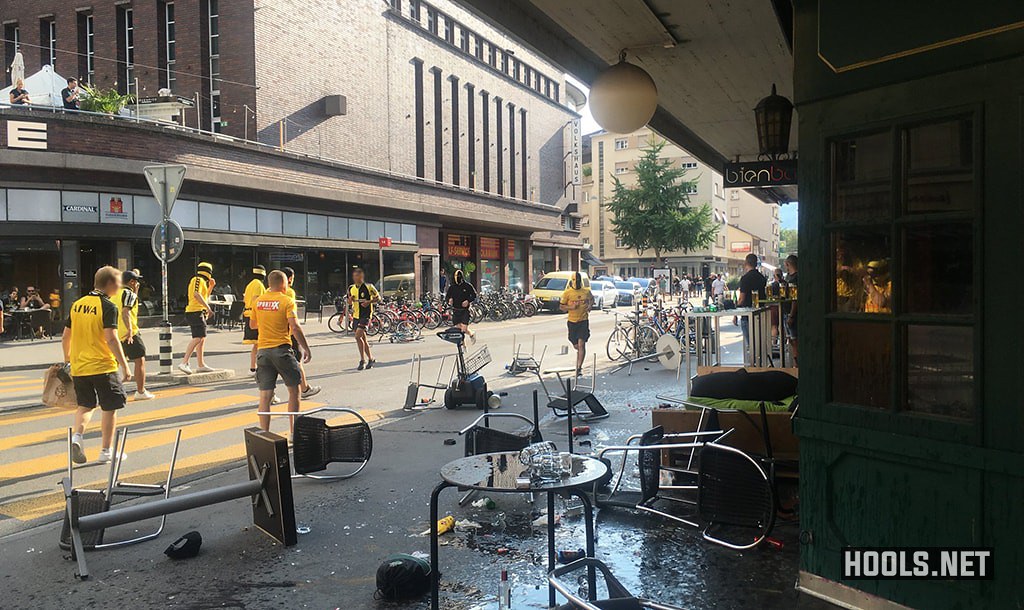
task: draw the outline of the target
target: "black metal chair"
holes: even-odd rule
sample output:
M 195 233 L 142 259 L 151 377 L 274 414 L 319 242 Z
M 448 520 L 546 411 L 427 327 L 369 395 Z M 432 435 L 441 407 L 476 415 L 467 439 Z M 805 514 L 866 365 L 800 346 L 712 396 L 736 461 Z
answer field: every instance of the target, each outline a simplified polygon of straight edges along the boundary
M 536 391 L 534 397 L 534 420 L 517 413 L 492 413 L 487 411 L 478 417 L 468 426 L 458 433 L 465 438 L 464 456 L 470 456 L 491 453 L 519 451 L 531 444 L 544 441 L 539 427 L 539 412 Z M 530 429 L 515 431 L 504 431 L 490 427 L 490 419 L 514 419 L 529 423 Z M 460 499 L 459 504 L 464 505 L 475 493 L 471 491 Z
M 304 308 L 303 323 L 307 322 L 308 314 L 313 313 L 317 314 L 317 323 L 322 322 L 323 318 L 323 313 L 324 297 L 317 293 L 315 293 L 308 296 Z
M 562 595 L 570 602 L 557 608 L 559 610 L 682 610 L 681 608 L 634 596 L 614 576 L 605 563 L 593 558 L 584 558 L 554 569 L 548 576 L 549 583 Z M 578 595 L 571 586 L 560 580 L 564 576 L 585 569 L 600 571 L 605 582 L 609 598 L 602 600 L 589 601 Z
M 247 321 L 243 316 L 245 305 L 244 300 L 236 300 L 231 303 L 226 322 L 229 329 L 233 329 L 237 325 L 241 325 L 247 323 Z
M 350 478 L 362 471 L 371 459 L 373 445 L 371 429 L 365 419 L 356 410 L 340 407 L 322 407 L 296 414 L 284 412 L 260 413 L 278 416 L 296 415 L 292 444 L 293 452 L 293 462 L 296 475 L 321 480 L 338 480 Z M 328 425 L 326 420 L 312 415 L 322 412 L 343 413 L 353 416 L 357 421 L 334 426 Z M 337 474 L 312 474 L 325 471 L 331 463 L 358 464 L 352 472 Z

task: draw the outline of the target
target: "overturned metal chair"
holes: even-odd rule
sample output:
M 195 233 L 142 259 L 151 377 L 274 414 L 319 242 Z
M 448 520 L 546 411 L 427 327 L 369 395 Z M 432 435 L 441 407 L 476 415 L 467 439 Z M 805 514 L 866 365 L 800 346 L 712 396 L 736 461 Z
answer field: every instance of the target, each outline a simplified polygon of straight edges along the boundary
M 343 407 L 319 407 L 311 410 L 295 412 L 258 412 L 258 415 L 277 417 L 294 417 L 293 436 L 291 444 L 295 474 L 293 478 L 302 477 L 320 480 L 341 480 L 353 477 L 363 470 L 371 458 L 373 446 L 371 429 L 365 419 L 355 410 Z M 313 416 L 322 412 L 347 414 L 355 418 L 354 422 L 331 426 L 322 418 Z M 352 472 L 324 474 L 313 474 L 325 471 L 331 463 L 356 464 Z
M 164 484 L 124 483 L 120 481 L 120 471 L 128 435 L 127 427 L 118 431 L 114 443 L 115 454 L 110 463 L 107 485 L 103 490 L 73 489 L 73 475 L 74 469 L 71 457 L 72 428 L 68 428 L 67 453 L 68 457 L 67 472 L 68 484 L 77 496 L 79 516 L 93 515 L 109 511 L 115 498 L 121 497 L 125 499 L 160 496 L 166 499 L 170 497 L 171 482 L 173 477 L 181 436 L 181 428 L 177 431 Z M 159 524 L 154 531 L 127 539 L 104 543 L 105 528 L 82 533 L 83 550 L 103 550 L 138 543 L 154 539 L 160 536 L 165 526 L 167 514 L 161 516 Z M 64 550 L 73 550 L 73 544 L 70 515 L 66 510 L 59 541 L 60 548 Z
M 584 558 L 554 569 L 548 576 L 549 583 L 568 600 L 568 604 L 559 606 L 557 610 L 683 610 L 679 607 L 665 604 L 634 596 L 623 586 L 604 563 L 594 558 Z M 584 569 L 599 571 L 604 579 L 608 593 L 608 598 L 603 600 L 588 601 L 576 593 L 559 578 Z
M 600 454 L 602 460 L 607 452 L 637 452 L 640 484 L 639 497 L 635 502 L 621 498 L 637 496 L 621 490 L 626 460 L 624 456 L 618 480 L 609 494 L 603 496 L 594 491 L 599 506 L 629 507 L 702 530 L 702 538 L 733 549 L 745 549 L 755 547 L 767 538 L 775 524 L 776 505 L 771 461 L 757 459 L 736 448 L 719 444 L 730 432 L 718 430 L 666 435 L 659 426 L 637 437 L 638 443 L 606 448 Z M 685 468 L 662 464 L 662 451 L 690 450 L 690 462 Z M 682 479 L 682 484 L 662 484 L 662 474 L 668 472 L 675 479 Z M 687 438 L 694 439 L 689 442 L 665 442 Z

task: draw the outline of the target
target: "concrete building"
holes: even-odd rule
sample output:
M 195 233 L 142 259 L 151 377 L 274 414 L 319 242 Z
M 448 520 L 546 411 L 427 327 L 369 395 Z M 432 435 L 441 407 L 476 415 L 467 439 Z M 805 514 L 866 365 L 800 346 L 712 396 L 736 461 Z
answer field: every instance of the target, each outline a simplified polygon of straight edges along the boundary
M 182 162 L 190 169 L 173 217 L 184 227 L 188 246 L 172 270 L 172 293 L 179 291 L 197 260 L 211 260 L 235 291 L 252 263 L 296 267 L 300 292 L 335 293 L 345 284 L 349 267 L 362 264 L 376 280 L 379 236 L 392 238 L 393 246 L 384 251 L 384 274 L 416 272 L 420 291 L 435 291 L 440 268 L 475 265 L 471 278 L 479 285 L 527 287 L 535 269 L 578 268 L 581 245 L 571 217 L 574 194 L 566 179 L 573 156 L 572 128 L 583 95 L 566 82 L 564 71 L 449 0 L 358 0 L 342 3 L 325 0 L 88 0 L 73 5 L 57 0 L 0 0 L 4 66 L 20 51 L 29 75 L 50 64 L 57 73 L 152 101 L 168 91 L 184 100 L 185 109 L 170 122 L 145 122 L 81 113 L 45 113 L 0 104 L 0 221 L 0 285 L 62 284 L 67 301 L 80 291 L 79 279 L 104 262 L 139 267 L 155 278 L 158 273 L 147 239 L 158 216 L 140 170 L 151 162 Z M 28 148 L 9 138 L 11 122 L 48 131 L 43 147 Z
M 736 273 L 747 253 L 754 252 L 770 267 L 778 266 L 779 229 L 779 204 L 764 202 L 742 189 L 723 189 L 722 175 L 683 149 L 667 142 L 660 155 L 686 170 L 685 179 L 693 182 L 688 203 L 694 207 L 709 205 L 720 228 L 715 242 L 703 249 L 691 252 L 670 252 L 663 255 L 665 262 L 675 273 L 705 276 L 709 273 Z M 583 181 L 581 206 L 583 239 L 590 247 L 590 252 L 601 264 L 592 263 L 595 270 L 623 276 L 649 276 L 655 262 L 653 251 L 638 254 L 635 250 L 623 247 L 615 235 L 611 216 L 603 206 L 614 196 L 614 178 L 618 178 L 625 186 L 635 184 L 635 165 L 649 143 L 664 140 L 647 127 L 630 134 L 611 134 L 603 131 L 584 137 L 590 140 L 590 171 Z

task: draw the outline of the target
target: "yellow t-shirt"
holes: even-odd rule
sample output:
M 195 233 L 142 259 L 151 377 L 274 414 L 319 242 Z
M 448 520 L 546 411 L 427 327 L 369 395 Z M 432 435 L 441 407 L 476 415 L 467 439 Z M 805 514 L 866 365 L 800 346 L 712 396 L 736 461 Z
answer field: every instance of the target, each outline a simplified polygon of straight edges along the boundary
M 247 318 L 251 317 L 251 313 L 257 299 L 266 292 L 266 288 L 262 281 L 258 279 L 252 279 L 246 287 L 244 293 L 244 304 L 243 316 Z
M 352 301 L 352 314 L 353 318 L 370 318 L 373 314 L 374 305 L 363 306 L 357 301 L 362 300 L 372 300 L 379 297 L 377 290 L 373 285 L 366 283 L 359 285 L 352 284 L 349 289 L 349 295 Z
M 295 291 L 290 285 L 286 289 L 285 294 L 291 298 L 291 299 L 296 300 L 297 298 Z
M 589 318 L 589 305 L 592 298 L 592 294 L 588 288 L 580 288 L 578 289 L 569 287 L 565 289 L 560 298 L 560 303 L 568 305 L 568 322 L 578 322 Z
M 71 330 L 70 353 L 71 375 L 76 376 L 88 376 L 116 372 L 118 368 L 117 360 L 108 345 L 104 335 L 104 329 L 116 329 L 118 324 L 119 308 L 104 294 L 94 291 L 80 298 L 73 303 L 65 326 Z
M 119 308 L 117 320 L 118 336 L 121 342 L 128 340 L 128 329 L 124 322 L 121 312 L 123 308 L 129 308 L 129 315 L 135 335 L 139 331 L 138 323 L 138 296 L 129 288 L 123 287 L 114 304 Z
M 189 280 L 187 291 L 188 303 L 185 309 L 186 313 L 195 312 L 206 311 L 206 307 L 196 298 L 195 293 L 199 292 L 205 300 L 209 300 L 211 290 L 209 282 L 207 278 L 201 275 L 197 275 Z
M 258 349 L 265 349 L 291 344 L 291 335 L 289 319 L 297 317 L 297 309 L 295 301 L 286 294 L 276 291 L 267 291 L 256 300 L 252 314 L 256 322 L 259 333 Z

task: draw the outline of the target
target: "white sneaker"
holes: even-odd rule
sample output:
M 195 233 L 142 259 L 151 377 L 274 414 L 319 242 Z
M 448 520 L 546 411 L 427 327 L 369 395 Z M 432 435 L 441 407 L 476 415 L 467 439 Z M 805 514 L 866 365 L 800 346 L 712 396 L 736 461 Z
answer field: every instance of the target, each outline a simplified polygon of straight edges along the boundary
M 473 335 L 470 335 L 470 341 L 471 345 L 475 345 L 477 341 L 477 338 L 475 334 L 471 334 Z
M 275 394 L 274 394 L 271 399 L 271 404 L 274 405 L 279 404 L 282 402 L 280 398 Z
M 307 399 L 317 394 L 322 390 L 321 386 L 309 386 L 306 390 L 302 391 L 301 396 L 302 399 Z
M 189 375 L 193 374 L 193 371 L 189 365 L 185 363 L 182 363 L 178 365 L 178 369 L 184 373 L 185 375 Z
M 251 370 L 248 375 L 250 378 L 255 379 L 256 379 L 257 375 L 257 371 L 253 370 Z
M 113 453 L 111 449 L 101 449 L 99 456 L 96 462 L 102 464 L 110 463 L 113 458 Z M 128 458 L 128 453 L 123 453 L 120 457 L 122 461 Z
M 155 398 L 155 394 L 148 391 L 141 391 L 143 392 L 136 391 L 134 399 L 135 401 L 139 401 L 150 400 Z
M 82 439 L 80 435 L 74 435 L 72 439 L 71 450 L 72 456 L 72 460 L 74 463 L 81 464 L 86 463 L 87 461 L 82 443 Z
M 203 365 L 205 366 L 200 366 L 197 370 L 197 372 L 204 373 L 212 372 L 217 370 L 213 368 L 208 366 Z

